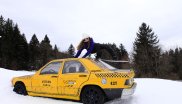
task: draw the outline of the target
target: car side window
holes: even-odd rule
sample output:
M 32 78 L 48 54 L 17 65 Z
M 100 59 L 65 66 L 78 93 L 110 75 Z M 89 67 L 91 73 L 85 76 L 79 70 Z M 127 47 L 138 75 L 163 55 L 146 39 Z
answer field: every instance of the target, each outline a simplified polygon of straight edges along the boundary
M 66 61 L 64 65 L 63 71 L 62 72 L 63 74 L 70 73 L 83 73 L 87 72 L 84 66 L 78 61 Z
M 46 74 L 58 74 L 60 68 L 62 64 L 62 62 L 53 62 L 49 64 L 40 72 L 41 75 Z

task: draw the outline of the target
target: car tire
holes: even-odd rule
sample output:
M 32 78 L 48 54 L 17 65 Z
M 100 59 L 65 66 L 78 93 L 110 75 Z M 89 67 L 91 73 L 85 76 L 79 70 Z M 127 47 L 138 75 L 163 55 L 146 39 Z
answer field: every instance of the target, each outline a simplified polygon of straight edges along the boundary
M 104 103 L 106 99 L 104 92 L 98 87 L 93 86 L 89 86 L 89 87 L 84 88 L 82 93 L 81 94 L 81 100 L 83 104 L 104 104 Z
M 21 83 L 16 83 L 13 90 L 14 91 L 18 94 L 23 95 L 28 95 L 28 93 L 27 93 L 25 85 Z

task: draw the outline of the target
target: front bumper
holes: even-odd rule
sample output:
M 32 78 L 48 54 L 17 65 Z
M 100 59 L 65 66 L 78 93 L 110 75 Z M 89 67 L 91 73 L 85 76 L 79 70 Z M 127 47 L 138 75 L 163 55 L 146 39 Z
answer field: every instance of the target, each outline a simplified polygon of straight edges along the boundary
M 124 89 L 120 88 L 114 89 L 104 89 L 104 91 L 108 99 L 111 100 L 118 98 L 123 98 L 128 97 L 134 94 L 137 84 L 135 83 L 134 82 L 131 88 Z

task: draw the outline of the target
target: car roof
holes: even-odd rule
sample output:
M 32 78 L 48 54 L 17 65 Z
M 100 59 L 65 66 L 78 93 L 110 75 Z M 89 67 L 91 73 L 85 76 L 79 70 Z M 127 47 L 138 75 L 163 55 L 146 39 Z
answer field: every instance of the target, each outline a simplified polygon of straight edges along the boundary
M 77 60 L 83 60 L 87 58 L 64 58 L 62 59 L 56 59 L 51 61 L 51 62 L 62 61 Z

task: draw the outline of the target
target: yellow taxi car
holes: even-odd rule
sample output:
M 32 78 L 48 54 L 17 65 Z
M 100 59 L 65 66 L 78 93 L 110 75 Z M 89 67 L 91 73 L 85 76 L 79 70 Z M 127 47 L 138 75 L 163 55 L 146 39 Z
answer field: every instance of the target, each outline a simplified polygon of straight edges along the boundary
M 101 61 L 95 61 L 91 59 L 83 58 L 69 58 L 67 59 L 62 59 L 54 60 L 48 63 L 39 70 L 33 75 L 22 76 L 20 77 L 16 77 L 12 79 L 12 83 L 14 87 L 14 91 L 19 94 L 25 95 L 36 96 L 59 98 L 75 100 L 79 100 L 85 104 L 102 104 L 107 100 L 118 98 L 125 96 L 129 96 L 133 94 L 135 90 L 136 86 L 136 84 L 133 79 L 134 75 L 134 71 L 130 69 L 126 70 L 116 69 L 110 69 L 107 64 Z

